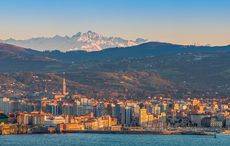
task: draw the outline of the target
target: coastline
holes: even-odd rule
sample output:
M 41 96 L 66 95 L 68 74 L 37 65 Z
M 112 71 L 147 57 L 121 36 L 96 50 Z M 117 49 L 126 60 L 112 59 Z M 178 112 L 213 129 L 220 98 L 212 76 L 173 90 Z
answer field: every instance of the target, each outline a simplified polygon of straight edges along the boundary
M 196 132 L 188 131 L 190 132 L 185 132 L 179 131 L 181 132 L 169 131 L 171 132 L 167 131 L 100 131 L 90 130 L 87 130 L 83 131 L 75 131 L 61 132 L 64 133 L 83 133 L 100 134 L 140 134 L 147 135 L 145 134 L 152 135 L 211 135 L 211 134 L 203 132 Z
M 6 145 L 13 146 L 17 145 L 30 146 L 42 146 L 46 145 L 51 146 L 61 146 L 72 145 L 97 146 L 117 145 L 128 146 L 145 146 L 160 145 L 173 146 L 177 145 L 184 146 L 182 145 L 192 146 L 196 145 L 197 146 L 211 145 L 220 146 L 229 146 L 230 141 L 229 136 L 218 134 L 216 139 L 212 136 L 200 135 L 149 135 L 127 134 L 107 134 L 85 133 L 68 133 L 66 134 L 36 134 L 20 135 L 16 135 L 0 136 L 0 140 L 2 145 Z
M 208 132 L 202 131 L 204 132 L 184 131 L 124 131 L 126 130 L 121 131 L 117 131 L 101 130 L 75 130 L 77 131 L 72 131 L 54 132 L 46 132 L 44 131 L 36 132 L 27 133 L 13 134 L 10 135 L 25 135 L 42 134 L 62 134 L 79 133 L 97 134 L 122 134 L 127 135 L 131 134 L 138 135 L 198 135 L 209 136 L 213 136 L 216 134 L 214 133 Z

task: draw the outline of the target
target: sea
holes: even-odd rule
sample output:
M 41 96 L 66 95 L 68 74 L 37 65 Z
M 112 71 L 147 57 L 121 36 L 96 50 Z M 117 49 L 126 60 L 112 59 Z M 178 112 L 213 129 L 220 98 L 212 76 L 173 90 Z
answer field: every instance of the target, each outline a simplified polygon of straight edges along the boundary
M 21 135 L 8 135 L 0 136 L 0 146 L 230 146 L 230 135 L 217 135 L 217 137 L 200 135 L 153 135 L 121 134 L 101 134 L 79 133 L 73 134 L 43 134 Z

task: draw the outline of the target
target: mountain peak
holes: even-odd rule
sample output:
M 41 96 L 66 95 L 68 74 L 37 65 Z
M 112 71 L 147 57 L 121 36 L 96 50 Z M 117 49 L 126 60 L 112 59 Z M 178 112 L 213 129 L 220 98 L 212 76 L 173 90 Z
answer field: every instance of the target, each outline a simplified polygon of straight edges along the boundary
M 95 34 L 97 33 L 90 30 L 86 33 L 89 34 Z
M 102 35 L 100 35 L 100 34 L 89 30 L 88 32 L 82 34 L 82 36 L 85 36 L 89 38 L 93 38 L 91 39 L 98 37 L 102 37 Z

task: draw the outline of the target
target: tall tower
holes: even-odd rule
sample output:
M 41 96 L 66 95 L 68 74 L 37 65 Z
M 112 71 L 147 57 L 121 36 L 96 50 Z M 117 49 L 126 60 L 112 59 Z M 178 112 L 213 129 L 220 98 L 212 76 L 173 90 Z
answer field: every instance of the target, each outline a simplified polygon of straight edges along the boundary
M 65 95 L 67 94 L 66 82 L 65 77 L 65 72 L 63 72 L 63 80 L 62 84 L 63 88 L 62 86 L 63 90 L 62 88 L 62 94 Z

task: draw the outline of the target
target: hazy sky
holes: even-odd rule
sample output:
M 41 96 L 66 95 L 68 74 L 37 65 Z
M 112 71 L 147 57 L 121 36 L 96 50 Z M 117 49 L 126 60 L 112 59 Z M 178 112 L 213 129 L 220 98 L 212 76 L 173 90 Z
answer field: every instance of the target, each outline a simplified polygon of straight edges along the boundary
M 195 44 L 193 43 L 204 44 L 221 45 L 230 44 L 230 0 L 0 0 L 0 39 L 14 38 L 19 39 L 24 39 L 32 37 L 60 35 L 72 35 L 79 31 L 84 32 L 90 30 L 95 31 L 108 36 L 120 36 L 129 39 L 134 39 L 140 37 L 155 41 L 163 41 L 184 44 Z

